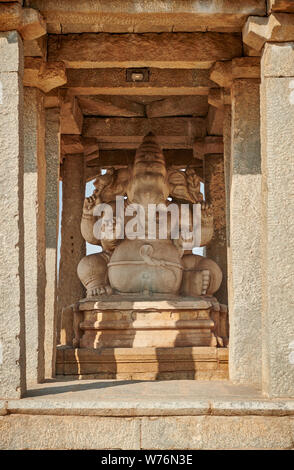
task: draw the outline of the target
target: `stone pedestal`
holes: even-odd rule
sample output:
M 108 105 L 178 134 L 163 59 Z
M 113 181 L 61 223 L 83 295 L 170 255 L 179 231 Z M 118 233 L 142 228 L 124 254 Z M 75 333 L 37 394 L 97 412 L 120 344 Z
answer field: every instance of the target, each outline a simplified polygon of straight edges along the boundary
M 66 375 L 94 376 L 98 378 L 115 378 L 153 380 L 157 379 L 196 378 L 207 379 L 227 377 L 227 350 L 222 356 L 217 347 L 218 333 L 221 329 L 220 322 L 217 329 L 212 317 L 216 319 L 219 305 L 214 298 L 182 299 L 175 297 L 165 301 L 158 296 L 157 300 L 140 300 L 135 296 L 128 295 L 125 299 L 115 295 L 101 300 L 89 299 L 80 302 L 63 311 L 63 329 L 67 330 L 67 346 L 73 345 L 76 349 L 58 349 L 57 374 Z M 220 366 L 221 358 L 225 366 Z

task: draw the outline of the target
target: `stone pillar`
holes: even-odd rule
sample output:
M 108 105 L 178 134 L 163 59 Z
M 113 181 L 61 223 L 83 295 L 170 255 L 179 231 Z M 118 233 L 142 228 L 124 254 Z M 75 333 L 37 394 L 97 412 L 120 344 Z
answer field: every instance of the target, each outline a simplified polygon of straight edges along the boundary
M 294 140 L 294 42 L 265 44 L 262 60 L 261 111 L 261 120 L 263 203 L 263 220 L 262 229 L 263 251 L 262 261 L 263 283 L 263 304 L 262 308 L 263 328 L 263 391 L 271 397 L 294 397 L 294 305 L 293 296 L 294 274 L 294 190 L 294 160 L 293 156 Z
M 58 289 L 58 324 L 57 329 L 59 342 L 61 322 L 61 316 L 63 308 L 74 303 L 85 296 L 85 291 L 77 275 L 77 266 L 82 257 L 86 255 L 86 244 L 81 234 L 80 225 L 85 194 L 84 162 L 84 158 L 83 154 L 66 156 L 63 163 L 62 176 L 62 211 L 61 234 L 61 246 Z
M 6 33 L 0 33 L 0 176 L 0 211 L 1 215 L 0 270 L 1 297 L 0 308 L 0 399 L 21 398 L 26 389 L 25 370 L 25 305 L 24 282 L 24 236 L 23 213 L 23 89 L 22 85 L 23 67 L 23 47 L 22 42 L 17 32 L 13 31 Z
M 44 329 L 45 297 L 46 276 L 45 269 L 45 198 L 46 176 L 45 143 L 45 124 L 44 95 L 36 88 L 24 87 L 24 218 L 25 240 L 25 299 L 26 321 L 26 364 L 27 384 L 31 386 L 44 380 Z
M 261 167 L 260 144 L 260 100 L 259 85 L 260 79 L 238 79 L 233 81 L 232 90 L 232 124 L 230 213 L 230 247 L 231 255 L 229 272 L 231 272 L 229 299 L 230 338 L 230 379 L 237 383 L 261 384 Z
M 226 231 L 226 199 L 224 173 L 224 158 L 223 154 L 217 154 L 213 155 L 204 155 L 204 169 L 205 195 L 207 202 L 211 204 L 214 218 L 214 234 L 212 239 L 206 248 L 206 256 L 216 262 L 223 272 L 223 279 L 220 288 L 215 295 L 219 302 L 227 305 L 227 254 Z
M 46 205 L 46 280 L 45 303 L 45 338 L 44 342 L 45 362 L 45 378 L 52 378 L 55 374 L 56 340 L 57 318 L 57 258 L 59 211 L 59 179 L 60 161 L 59 138 L 59 117 L 60 113 L 59 108 L 46 109 L 46 150 Z
M 226 230 L 227 252 L 227 291 L 232 293 L 231 281 L 232 277 L 231 268 L 231 258 L 230 235 L 230 202 L 231 180 L 231 105 L 225 105 L 224 108 L 223 136 L 224 146 L 224 175 L 225 179 L 226 215 Z

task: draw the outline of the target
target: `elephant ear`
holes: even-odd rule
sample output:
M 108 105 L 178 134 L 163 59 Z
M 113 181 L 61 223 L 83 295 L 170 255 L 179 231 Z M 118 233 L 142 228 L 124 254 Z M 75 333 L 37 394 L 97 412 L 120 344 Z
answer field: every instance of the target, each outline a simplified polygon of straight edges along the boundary
M 168 181 L 170 196 L 176 199 L 190 202 L 194 202 L 189 190 L 187 182 L 187 178 L 185 172 L 175 169 L 170 169 L 168 172 Z

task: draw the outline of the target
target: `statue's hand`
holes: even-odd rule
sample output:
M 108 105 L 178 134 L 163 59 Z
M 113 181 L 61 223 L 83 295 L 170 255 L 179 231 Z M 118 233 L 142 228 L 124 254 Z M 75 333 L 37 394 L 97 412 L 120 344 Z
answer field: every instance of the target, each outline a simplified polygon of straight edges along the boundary
M 211 204 L 208 203 L 204 201 L 202 201 L 201 204 L 201 217 L 202 223 L 204 223 L 208 224 L 213 222 L 212 216 L 213 218 L 213 216 Z
M 88 215 L 93 215 L 93 211 L 95 206 L 96 205 L 98 200 L 97 196 L 94 190 L 94 193 L 89 197 L 85 198 L 83 208 L 83 214 Z

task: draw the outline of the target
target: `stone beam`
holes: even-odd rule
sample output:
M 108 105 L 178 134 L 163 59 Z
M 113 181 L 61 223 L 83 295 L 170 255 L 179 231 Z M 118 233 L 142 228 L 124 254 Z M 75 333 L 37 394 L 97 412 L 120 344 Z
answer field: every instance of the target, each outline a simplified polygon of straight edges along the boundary
M 146 106 L 146 113 L 148 118 L 162 117 L 173 116 L 183 116 L 187 115 L 200 116 L 205 116 L 208 111 L 208 102 L 206 96 L 178 96 L 174 97 L 170 97 L 162 100 L 152 102 Z
M 145 116 L 145 109 L 144 105 L 129 100 L 121 96 L 110 96 L 106 97 L 88 96 L 83 97 L 79 97 L 79 103 L 84 115 L 116 116 L 127 117 L 134 117 L 138 116 L 143 117 Z
M 206 69 L 212 66 L 213 62 L 220 60 L 229 60 L 234 57 L 242 55 L 242 43 L 240 37 L 236 35 L 224 33 L 166 33 L 158 34 L 154 33 L 113 35 L 105 33 L 98 34 L 83 34 L 79 36 L 75 35 L 65 35 L 58 37 L 52 34 L 48 39 L 48 60 L 53 61 L 63 61 L 67 68 L 109 68 L 122 67 L 126 68 L 135 67 L 184 68 L 199 68 Z
M 294 19 L 293 15 L 278 13 L 274 13 L 267 17 L 249 17 L 243 29 L 243 42 L 254 49 L 260 51 L 266 42 L 277 42 L 294 41 Z
M 294 5 L 293 0 L 267 0 L 268 6 L 268 11 L 269 13 L 274 12 L 279 12 L 294 13 Z
M 40 10 L 47 20 L 49 32 L 66 34 L 71 33 L 94 32 L 104 31 L 114 33 L 177 31 L 201 31 L 214 30 L 239 32 L 248 15 L 266 15 L 266 6 L 264 0 L 236 0 L 232 1 L 220 0 L 184 2 L 180 0 L 174 0 L 170 2 L 148 2 L 148 8 L 138 8 L 137 0 L 128 0 L 119 3 L 115 0 L 92 2 L 65 0 L 61 2 L 57 0 L 27 0 L 27 4 Z
M 100 150 L 99 154 L 99 158 L 88 163 L 86 169 L 86 175 L 87 181 L 91 180 L 98 174 L 102 168 L 108 168 L 113 167 L 117 168 L 122 167 L 127 167 L 128 165 L 133 163 L 136 150 L 135 149 L 127 150 L 123 149 L 121 150 Z M 176 149 L 178 150 L 169 149 L 164 151 L 165 158 L 167 167 L 171 167 L 179 169 L 189 166 L 195 168 L 199 168 L 200 172 L 202 172 L 203 165 L 202 161 L 193 157 L 192 149 Z
M 70 92 L 77 95 L 110 95 L 115 94 L 122 95 L 207 95 L 210 88 L 216 88 L 215 83 L 209 79 L 209 70 L 197 69 L 167 69 L 151 68 L 148 82 L 126 82 L 126 70 L 122 68 L 116 68 L 114 69 L 67 69 L 67 81 L 66 88 L 70 89 Z
M 65 84 L 67 80 L 66 77 L 66 72 L 64 64 L 61 62 L 44 62 L 41 58 L 36 58 L 26 57 L 25 59 L 24 82 L 24 86 L 33 87 L 38 88 L 45 93 L 49 92 L 53 89 Z
M 80 135 L 82 131 L 83 123 L 83 114 L 80 108 L 79 103 L 76 97 L 72 96 L 67 96 L 62 102 L 60 112 L 60 130 L 61 134 L 76 134 Z
M 4 3 L 0 2 L 0 31 L 4 31 L 17 30 L 21 35 L 24 40 L 32 40 L 41 37 L 47 33 L 46 27 L 46 23 L 41 15 L 38 11 L 31 8 L 22 8 L 21 4 L 16 2 L 12 3 Z
M 203 159 L 204 155 L 215 154 L 223 154 L 224 150 L 223 138 L 222 137 L 214 136 L 208 136 L 203 139 L 196 139 L 193 145 L 193 154 L 194 158 L 200 159 L 202 160 Z
M 148 132 L 152 131 L 156 134 L 161 145 L 184 145 L 184 148 L 191 145 L 195 138 L 203 137 L 206 133 L 206 124 L 204 118 L 197 118 L 178 117 L 174 118 L 153 118 L 149 119 L 141 118 L 84 118 L 83 135 L 86 137 L 96 137 L 102 149 L 102 143 L 109 143 L 112 149 L 114 143 L 124 144 L 124 148 L 128 148 L 129 144 L 137 146 Z

